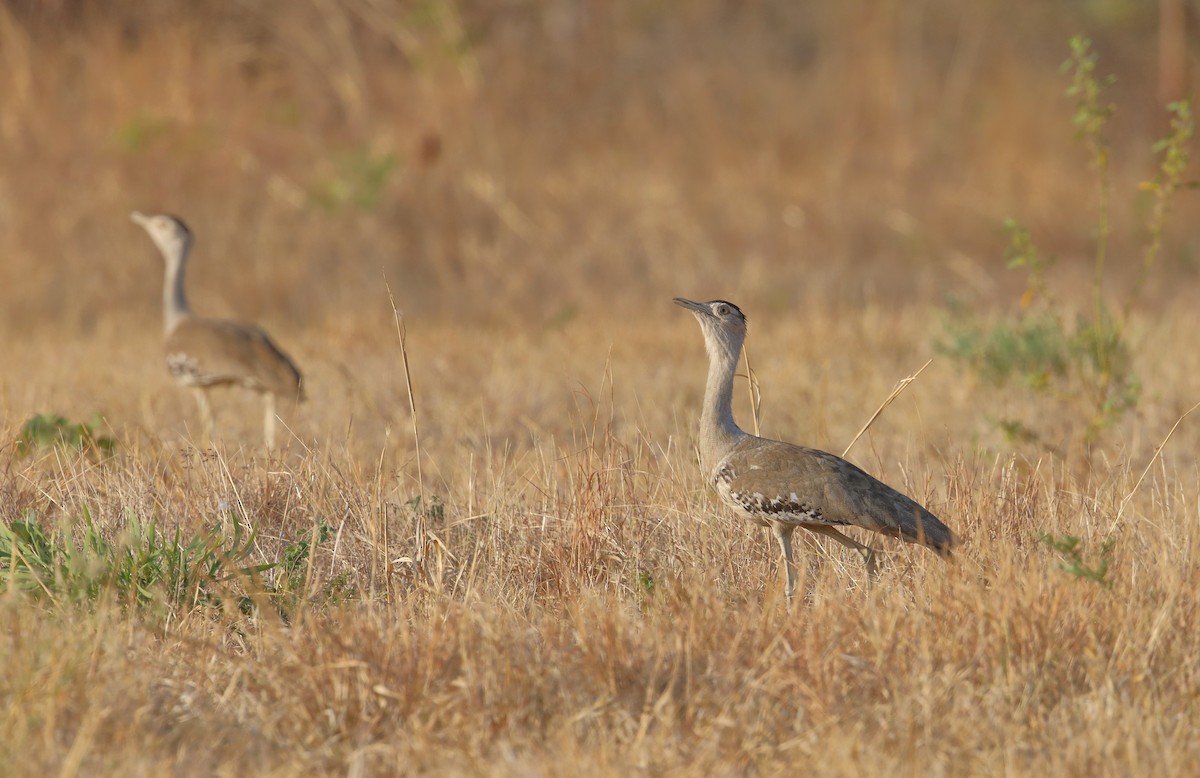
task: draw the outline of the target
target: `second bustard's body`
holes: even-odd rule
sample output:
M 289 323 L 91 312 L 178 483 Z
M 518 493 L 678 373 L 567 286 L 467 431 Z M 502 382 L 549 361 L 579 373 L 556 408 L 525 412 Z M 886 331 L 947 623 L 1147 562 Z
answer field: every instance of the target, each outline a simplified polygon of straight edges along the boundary
M 130 218 L 145 229 L 162 254 L 166 265 L 164 281 L 164 351 L 168 368 L 177 383 L 193 389 L 203 417 L 206 438 L 212 440 L 215 423 L 205 392 L 214 386 L 235 385 L 261 393 L 264 398 L 264 437 L 268 449 L 274 445 L 275 398 L 303 399 L 302 376 L 292 360 L 255 324 L 193 316 L 187 303 L 184 278 L 192 234 L 179 218 L 168 215 L 144 215 L 135 211 Z
M 691 311 L 701 324 L 710 363 L 699 433 L 702 465 L 721 499 L 742 516 L 772 529 L 784 555 L 787 577 L 787 595 L 790 601 L 796 585 L 790 535 L 797 526 L 827 536 L 862 553 L 870 571 L 874 570 L 873 551 L 836 530 L 838 526 L 858 526 L 928 547 L 947 555 L 954 540 L 949 529 L 924 507 L 840 457 L 819 450 L 750 435 L 739 428 L 732 415 L 732 389 L 736 367 L 746 334 L 745 317 L 737 306 L 722 300 L 700 303 L 676 297 L 675 302 Z

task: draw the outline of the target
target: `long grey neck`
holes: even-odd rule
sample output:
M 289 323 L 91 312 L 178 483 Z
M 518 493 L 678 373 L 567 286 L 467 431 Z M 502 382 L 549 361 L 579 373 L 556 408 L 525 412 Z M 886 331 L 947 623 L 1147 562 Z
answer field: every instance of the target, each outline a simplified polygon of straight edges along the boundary
M 700 424 L 700 453 L 705 468 L 712 470 L 746 434 L 737 425 L 733 417 L 732 404 L 733 385 L 737 362 L 742 343 L 723 343 L 706 339 L 706 346 L 710 361 L 704 401 Z
M 164 307 L 164 334 L 170 334 L 179 323 L 191 314 L 186 297 L 184 280 L 188 250 L 188 245 L 184 243 L 173 249 L 163 249 L 163 254 L 166 261 L 166 271 L 164 279 L 163 299 Z

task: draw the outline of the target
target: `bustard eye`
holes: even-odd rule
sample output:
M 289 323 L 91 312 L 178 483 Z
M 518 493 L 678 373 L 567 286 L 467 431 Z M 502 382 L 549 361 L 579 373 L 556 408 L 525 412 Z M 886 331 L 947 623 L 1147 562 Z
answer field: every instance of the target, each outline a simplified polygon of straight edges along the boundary
M 723 317 L 729 315 L 730 309 L 728 305 L 721 303 L 716 306 L 716 314 Z

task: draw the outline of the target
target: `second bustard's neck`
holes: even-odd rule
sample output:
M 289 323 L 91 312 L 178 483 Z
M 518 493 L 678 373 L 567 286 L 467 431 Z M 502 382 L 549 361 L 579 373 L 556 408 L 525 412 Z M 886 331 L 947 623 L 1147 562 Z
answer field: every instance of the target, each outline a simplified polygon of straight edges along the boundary
M 711 469 L 722 459 L 745 434 L 737 425 L 733 417 L 732 404 L 733 385 L 737 362 L 740 354 L 741 342 L 723 343 L 713 340 L 705 340 L 710 362 L 700 426 L 700 443 L 701 455 L 705 468 Z
M 164 315 L 164 333 L 169 334 L 184 319 L 190 315 L 185 289 L 185 274 L 188 246 L 184 244 L 177 249 L 163 252 L 166 268 L 163 293 Z

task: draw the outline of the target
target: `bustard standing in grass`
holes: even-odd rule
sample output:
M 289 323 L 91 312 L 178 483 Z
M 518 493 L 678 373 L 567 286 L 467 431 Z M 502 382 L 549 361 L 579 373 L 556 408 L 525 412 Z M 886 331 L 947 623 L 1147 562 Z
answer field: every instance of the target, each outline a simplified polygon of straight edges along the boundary
M 797 583 L 790 538 L 797 526 L 832 538 L 862 554 L 870 574 L 874 573 L 874 551 L 839 532 L 837 526 L 858 526 L 932 548 L 942 555 L 948 555 L 953 541 L 951 530 L 922 506 L 839 457 L 826 452 L 747 434 L 736 425 L 732 411 L 732 394 L 735 371 L 746 333 L 746 319 L 737 305 L 720 300 L 701 303 L 677 297 L 674 301 L 694 314 L 703 332 L 710 363 L 699 433 L 702 465 L 723 501 L 742 516 L 772 529 L 785 560 L 788 601 L 793 595 Z
M 267 449 L 274 447 L 275 397 L 302 399 L 301 375 L 294 363 L 260 328 L 252 324 L 193 316 L 188 306 L 185 290 L 185 269 L 192 238 L 191 232 L 179 218 L 169 215 L 145 215 L 135 210 L 130 218 L 146 231 L 163 256 L 166 266 L 163 297 L 164 309 L 164 349 L 168 368 L 177 383 L 193 390 L 203 418 L 206 441 L 213 441 L 215 422 L 206 392 L 214 386 L 236 385 L 261 393 L 264 398 L 264 436 Z

